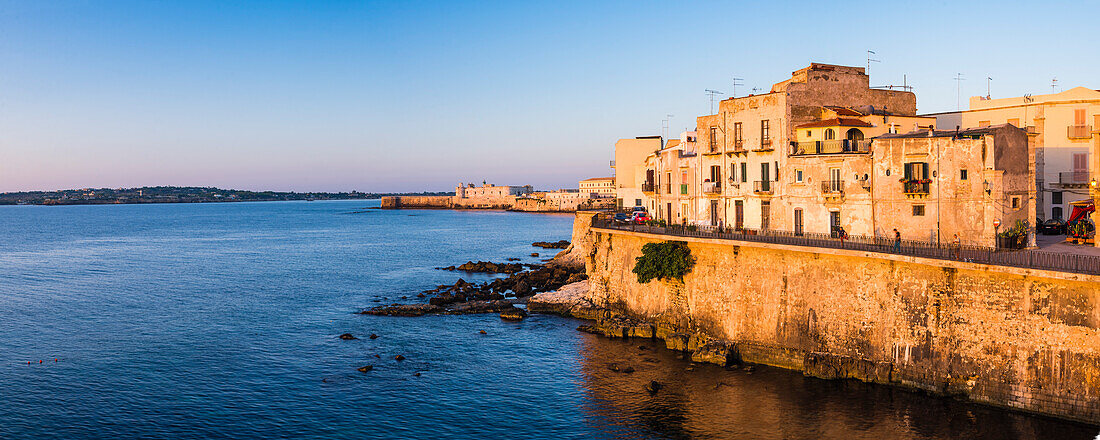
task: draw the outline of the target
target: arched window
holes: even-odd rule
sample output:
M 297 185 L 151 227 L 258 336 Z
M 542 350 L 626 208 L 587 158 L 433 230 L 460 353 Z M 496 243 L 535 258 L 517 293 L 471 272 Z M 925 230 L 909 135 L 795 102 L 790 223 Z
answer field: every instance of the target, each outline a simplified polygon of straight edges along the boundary
M 863 133 L 859 129 L 853 128 L 847 131 L 846 135 L 846 139 L 853 141 L 860 141 L 864 139 Z
M 834 130 L 830 128 L 825 131 L 825 140 L 831 140 L 835 139 L 835 134 Z

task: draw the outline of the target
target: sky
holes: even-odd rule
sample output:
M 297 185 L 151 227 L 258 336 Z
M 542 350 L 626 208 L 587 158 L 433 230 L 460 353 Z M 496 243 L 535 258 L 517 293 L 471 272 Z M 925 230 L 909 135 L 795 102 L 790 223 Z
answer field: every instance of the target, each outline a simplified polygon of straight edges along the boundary
M 399 192 L 451 190 L 459 182 L 531 185 L 541 189 L 575 188 L 579 179 L 608 175 L 615 139 L 662 134 L 662 120 L 671 115 L 671 135 L 694 126 L 695 117 L 709 112 L 708 88 L 732 94 L 732 78 L 744 78 L 736 94 L 764 91 L 812 62 L 865 66 L 868 50 L 876 51 L 870 72 L 872 85 L 913 85 L 919 113 L 956 110 L 958 84 L 964 109 L 969 95 L 986 95 L 987 77 L 993 98 L 1050 92 L 1053 77 L 1064 91 L 1075 86 L 1100 88 L 1100 28 L 1095 22 L 1100 6 L 1092 2 L 808 2 L 392 1 L 255 1 L 0 1 L 0 191 L 177 185 L 259 190 Z

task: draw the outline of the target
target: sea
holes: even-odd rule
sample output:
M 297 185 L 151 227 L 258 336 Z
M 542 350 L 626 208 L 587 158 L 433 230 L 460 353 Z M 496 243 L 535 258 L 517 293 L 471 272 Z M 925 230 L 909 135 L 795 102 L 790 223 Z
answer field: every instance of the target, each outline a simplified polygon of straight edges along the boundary
M 416 293 L 458 280 L 485 281 L 494 276 L 436 270 L 471 260 L 540 262 L 554 252 L 532 247 L 531 242 L 569 239 L 573 216 L 496 211 L 379 210 L 377 201 L 351 201 L 0 207 L 0 439 L 621 439 L 1094 439 L 1096 427 L 857 382 L 810 379 L 797 372 L 761 366 L 752 371 L 695 364 L 651 341 L 609 339 L 577 331 L 580 320 L 535 314 L 520 322 L 507 322 L 492 314 L 408 318 L 359 315 L 357 311 L 382 304 L 426 301 Z M 655 379 L 664 387 L 652 395 L 644 386 Z M 350 332 L 356 340 L 338 338 Z

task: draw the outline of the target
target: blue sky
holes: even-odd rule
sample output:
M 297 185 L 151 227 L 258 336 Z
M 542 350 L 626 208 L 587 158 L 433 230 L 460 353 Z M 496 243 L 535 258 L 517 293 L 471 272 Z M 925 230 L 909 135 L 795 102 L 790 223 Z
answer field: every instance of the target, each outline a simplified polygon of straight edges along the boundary
M 1052 77 L 1065 89 L 1080 85 L 1100 89 L 1098 5 L 1085 2 L 931 2 L 897 5 L 880 2 L 428 2 L 166 2 L 0 2 L 0 191 L 155 185 L 192 185 L 300 191 L 397 191 L 448 190 L 460 181 L 532 184 L 539 188 L 575 187 L 580 178 L 606 175 L 616 138 L 660 134 L 662 118 L 671 113 L 674 132 L 693 126 L 695 116 L 708 113 L 707 87 L 731 93 L 731 77 L 745 78 L 738 95 L 757 86 L 763 91 L 811 61 L 864 66 L 868 48 L 877 52 L 870 74 L 873 85 L 901 84 L 903 74 L 915 89 L 920 112 L 954 110 L 956 104 L 955 73 L 963 73 L 962 96 L 985 95 L 986 77 L 991 75 L 993 97 L 1049 92 Z

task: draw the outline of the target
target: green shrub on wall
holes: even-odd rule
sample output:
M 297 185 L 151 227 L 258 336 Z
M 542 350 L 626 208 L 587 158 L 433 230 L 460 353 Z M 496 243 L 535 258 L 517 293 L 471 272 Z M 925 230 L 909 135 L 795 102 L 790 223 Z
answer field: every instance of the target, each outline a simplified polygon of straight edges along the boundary
M 633 271 L 637 276 L 639 283 L 646 283 L 654 279 L 662 280 L 673 279 L 682 281 L 683 276 L 690 271 L 694 263 L 694 259 L 691 255 L 687 243 L 676 241 L 645 244 L 642 249 L 642 256 L 636 258 L 636 263 Z

